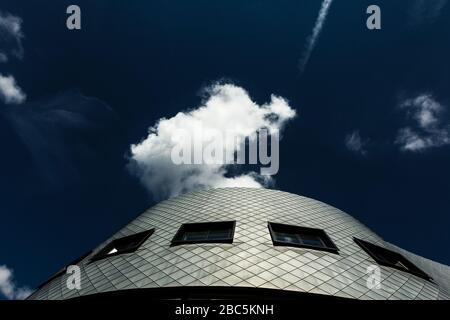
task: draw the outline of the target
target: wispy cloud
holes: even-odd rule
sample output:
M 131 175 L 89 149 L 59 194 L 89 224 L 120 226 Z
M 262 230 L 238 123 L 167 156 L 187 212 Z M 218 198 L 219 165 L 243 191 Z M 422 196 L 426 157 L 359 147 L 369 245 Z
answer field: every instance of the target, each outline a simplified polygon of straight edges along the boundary
M 204 132 L 213 130 L 225 135 L 228 130 L 233 130 L 233 134 L 239 138 L 244 138 L 262 128 L 269 128 L 274 131 L 280 131 L 288 120 L 292 119 L 296 114 L 285 99 L 272 95 L 269 103 L 259 105 L 252 100 L 247 91 L 240 87 L 230 84 L 216 84 L 207 89 L 207 96 L 202 104 L 194 110 L 179 113 L 173 117 L 160 119 L 156 124 L 149 129 L 149 135 L 139 143 L 131 145 L 131 152 L 129 168 L 132 173 L 138 177 L 142 183 L 156 199 L 161 199 L 174 196 L 188 191 L 205 188 L 228 187 L 262 187 L 270 182 L 270 177 L 260 175 L 255 172 L 237 175 L 228 171 L 228 166 L 221 164 L 174 164 L 171 160 L 171 151 L 175 143 L 174 132 L 181 131 L 187 132 L 193 139 L 185 142 L 188 146 L 183 149 L 190 149 L 193 144 L 202 146 L 205 142 L 204 136 L 198 136 L 195 132 L 200 126 Z M 227 157 L 232 156 L 237 150 L 236 145 L 224 143 L 222 154 Z
M 9 13 L 4 13 L 0 12 L 0 62 L 7 62 L 10 55 L 12 55 L 20 59 L 23 57 L 24 49 L 23 51 L 22 40 L 24 36 L 22 29 L 22 19 Z
M 412 121 L 411 125 L 401 128 L 398 132 L 395 142 L 404 151 L 411 151 L 415 152 L 450 144 L 450 123 L 443 121 L 443 116 L 446 111 L 446 107 L 440 103 L 430 94 L 422 94 L 413 98 L 405 100 L 400 104 L 400 108 L 406 111 L 407 117 Z
M 0 97 L 5 104 L 20 104 L 24 102 L 26 98 L 25 94 L 22 90 L 17 84 L 13 76 L 9 75 L 5 76 L 0 73 Z
M 303 73 L 309 60 L 313 50 L 315 47 L 328 14 L 331 5 L 334 0 L 323 0 L 318 16 L 311 34 L 307 40 L 306 46 L 302 56 L 299 62 L 299 68 L 301 73 Z
M 77 182 L 84 178 L 80 168 L 85 166 L 98 168 L 96 174 L 101 174 L 105 159 L 102 153 L 106 150 L 101 147 L 108 141 L 111 130 L 116 124 L 116 116 L 111 108 L 100 100 L 85 96 L 77 91 L 67 91 L 43 99 L 27 102 L 22 107 L 6 106 L 0 109 L 0 126 L 6 126 L 11 128 L 11 139 L 18 139 L 30 157 L 30 165 L 35 167 L 38 176 L 30 181 L 29 185 L 37 184 L 43 187 L 60 188 Z
M 410 23 L 414 25 L 418 24 L 427 23 L 432 23 L 440 16 L 442 11 L 447 4 L 448 0 L 418 0 L 414 1 L 410 11 L 409 17 Z
M 0 52 L 0 63 L 3 63 L 8 61 L 8 59 L 7 55 L 2 52 Z
M 23 52 L 22 39 L 24 35 L 22 31 L 22 19 L 16 16 L 6 13 L 0 12 L 0 63 L 5 63 L 9 61 L 9 56 L 12 55 L 21 59 L 23 56 Z M 15 78 L 11 75 L 4 75 L 0 73 L 0 99 L 6 104 L 20 104 L 24 102 L 26 98 L 25 94 L 16 82 Z
M 8 299 L 13 300 L 22 300 L 28 297 L 32 292 L 29 288 L 25 287 L 17 287 L 14 281 L 13 276 L 13 271 L 5 265 L 0 265 L 0 293 Z
M 365 148 L 368 141 L 367 139 L 363 139 L 360 135 L 359 131 L 357 130 L 356 130 L 351 133 L 345 136 L 345 145 L 347 149 L 353 152 L 359 154 L 364 155 L 368 154 Z

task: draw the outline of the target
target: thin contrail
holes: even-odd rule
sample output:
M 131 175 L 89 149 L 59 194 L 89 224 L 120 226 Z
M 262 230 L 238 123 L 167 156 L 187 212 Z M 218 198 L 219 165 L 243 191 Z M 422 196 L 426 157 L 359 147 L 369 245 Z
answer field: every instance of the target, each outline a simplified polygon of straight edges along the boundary
M 325 21 L 330 7 L 333 0 L 324 0 L 322 3 L 317 20 L 313 29 L 312 33 L 308 39 L 306 47 L 302 57 L 299 62 L 299 69 L 302 74 L 308 62 L 312 52 L 315 46 Z

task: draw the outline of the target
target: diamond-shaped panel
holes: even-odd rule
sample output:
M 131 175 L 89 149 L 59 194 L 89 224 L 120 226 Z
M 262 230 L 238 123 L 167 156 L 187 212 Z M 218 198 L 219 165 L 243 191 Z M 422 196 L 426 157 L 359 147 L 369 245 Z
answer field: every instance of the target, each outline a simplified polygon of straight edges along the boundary
M 153 288 L 169 286 L 238 286 L 271 288 L 362 299 L 449 299 L 449 292 L 441 280 L 449 282 L 450 274 L 448 267 L 414 255 L 385 242 L 366 227 L 345 213 L 322 202 L 277 190 L 241 188 L 224 188 L 190 193 L 161 202 L 145 212 L 97 248 L 91 255 L 96 253 L 112 240 L 153 228 L 155 233 L 135 252 L 111 257 L 90 263 L 88 257 L 78 263 L 82 271 L 82 290 L 69 290 L 66 285 L 68 274 L 55 278 L 33 294 L 29 299 L 63 299 L 109 291 L 136 288 Z M 378 288 L 369 289 L 367 267 L 377 263 L 353 241 L 353 236 L 401 252 L 435 279 L 435 283 L 392 268 L 381 267 L 381 282 Z M 338 254 L 302 248 L 274 246 L 267 227 L 267 221 L 321 229 L 325 230 L 339 250 Z M 182 223 L 225 221 L 237 220 L 233 244 L 190 244 L 171 247 L 170 242 Z

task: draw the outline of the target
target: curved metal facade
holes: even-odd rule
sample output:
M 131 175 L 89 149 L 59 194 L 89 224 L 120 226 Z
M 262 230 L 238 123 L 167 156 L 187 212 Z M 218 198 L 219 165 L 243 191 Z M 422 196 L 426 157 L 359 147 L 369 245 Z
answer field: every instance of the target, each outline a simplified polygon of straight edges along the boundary
M 112 237 L 96 248 L 92 254 L 78 263 L 81 269 L 81 290 L 69 290 L 66 285 L 67 275 L 57 277 L 36 291 L 29 299 L 65 299 L 111 291 L 142 288 L 201 286 L 249 287 L 268 288 L 360 299 L 449 299 L 450 268 L 411 254 L 385 242 L 365 226 L 344 212 L 322 202 L 277 190 L 241 188 L 225 188 L 190 193 L 164 201 L 147 210 Z M 339 250 L 338 254 L 310 249 L 273 245 L 267 225 L 268 221 L 299 226 L 324 229 Z M 378 264 L 354 242 L 353 236 L 401 253 L 433 278 L 432 282 L 403 271 L 380 265 L 382 286 L 378 289 L 369 289 L 367 285 L 367 267 Z M 211 222 L 236 220 L 233 243 L 188 244 L 170 247 L 171 241 L 182 223 Z M 112 240 L 152 228 L 156 230 L 135 252 L 114 256 L 92 262 L 88 259 Z

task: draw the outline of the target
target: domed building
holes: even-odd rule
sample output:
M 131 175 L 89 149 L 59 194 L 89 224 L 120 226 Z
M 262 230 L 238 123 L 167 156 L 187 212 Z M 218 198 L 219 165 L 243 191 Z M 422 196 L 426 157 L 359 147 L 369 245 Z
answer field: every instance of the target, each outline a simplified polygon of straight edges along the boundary
M 119 294 L 131 294 L 159 298 L 228 298 L 251 297 L 340 299 L 450 299 L 450 267 L 417 256 L 386 242 L 354 218 L 338 209 L 316 200 L 276 190 L 245 188 L 224 188 L 189 193 L 163 201 L 146 211 L 91 252 L 70 264 L 79 266 L 81 271 L 81 289 L 69 289 L 66 284 L 69 276 L 64 268 L 40 286 L 28 299 L 68 299 L 86 296 L 114 297 Z

